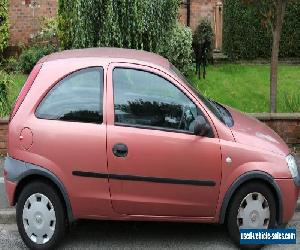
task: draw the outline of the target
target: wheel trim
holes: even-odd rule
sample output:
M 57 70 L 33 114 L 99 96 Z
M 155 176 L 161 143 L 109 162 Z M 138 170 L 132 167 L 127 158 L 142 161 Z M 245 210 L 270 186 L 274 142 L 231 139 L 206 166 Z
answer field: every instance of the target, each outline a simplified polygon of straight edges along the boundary
M 237 224 L 240 230 L 241 229 L 256 228 L 263 229 L 267 229 L 269 225 L 270 219 L 270 210 L 269 205 L 267 200 L 262 194 L 257 192 L 252 192 L 254 193 L 249 193 L 242 201 L 240 204 L 237 216 Z
M 39 193 L 35 193 L 30 196 L 26 201 L 24 205 L 23 212 L 22 216 L 24 229 L 27 235 L 34 243 L 39 244 L 44 244 L 48 242 L 52 237 L 55 231 L 56 221 L 56 217 L 54 207 L 49 198 L 44 195 Z

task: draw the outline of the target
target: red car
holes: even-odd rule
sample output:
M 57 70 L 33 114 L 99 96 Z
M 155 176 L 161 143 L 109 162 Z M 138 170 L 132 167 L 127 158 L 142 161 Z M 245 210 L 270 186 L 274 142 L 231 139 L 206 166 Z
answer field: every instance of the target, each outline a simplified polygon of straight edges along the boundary
M 46 56 L 37 63 L 27 80 L 17 100 L 10 118 L 8 155 L 6 159 L 4 172 L 6 189 L 11 206 L 16 206 L 17 224 L 22 238 L 29 248 L 44 249 L 54 248 L 63 238 L 67 228 L 75 219 L 176 221 L 210 223 L 226 223 L 230 234 L 235 243 L 239 244 L 239 228 L 270 228 L 287 223 L 293 216 L 299 191 L 300 179 L 296 163 L 287 146 L 275 132 L 255 119 L 205 97 L 191 86 L 173 65 L 158 55 L 141 51 L 111 48 L 66 51 Z

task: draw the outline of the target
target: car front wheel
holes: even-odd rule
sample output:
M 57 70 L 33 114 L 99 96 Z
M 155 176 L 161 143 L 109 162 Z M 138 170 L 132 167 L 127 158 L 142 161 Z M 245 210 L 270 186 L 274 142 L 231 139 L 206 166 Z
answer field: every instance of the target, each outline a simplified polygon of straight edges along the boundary
M 64 237 L 66 230 L 66 223 L 63 205 L 56 190 L 50 185 L 43 182 L 34 182 L 25 186 L 20 195 L 17 203 L 16 212 L 18 229 L 21 236 L 26 245 L 31 249 L 54 249 Z
M 253 249 L 262 247 L 262 245 L 240 245 L 240 229 L 265 229 L 274 228 L 276 223 L 276 205 L 274 197 L 272 192 L 268 186 L 260 182 L 254 181 L 246 184 L 240 187 L 233 197 L 227 211 L 227 227 L 229 234 L 235 243 L 239 246 L 243 248 Z

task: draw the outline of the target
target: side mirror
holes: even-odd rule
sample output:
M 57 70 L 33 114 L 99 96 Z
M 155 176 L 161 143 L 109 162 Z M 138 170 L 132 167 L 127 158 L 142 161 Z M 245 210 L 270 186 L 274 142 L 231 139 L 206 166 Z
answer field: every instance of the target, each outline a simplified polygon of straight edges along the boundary
M 205 136 L 209 134 L 210 130 L 210 128 L 207 122 L 203 116 L 197 116 L 195 120 L 194 133 L 196 135 L 201 136 Z

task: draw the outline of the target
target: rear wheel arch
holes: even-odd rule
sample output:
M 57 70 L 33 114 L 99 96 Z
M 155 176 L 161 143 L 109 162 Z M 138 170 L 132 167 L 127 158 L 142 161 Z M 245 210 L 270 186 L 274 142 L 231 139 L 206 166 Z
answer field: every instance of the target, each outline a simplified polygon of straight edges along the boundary
M 254 181 L 258 181 L 268 186 L 272 192 L 274 196 L 276 203 L 276 218 L 277 224 L 281 225 L 282 223 L 282 217 L 283 207 L 281 193 L 280 189 L 278 185 L 275 181 L 272 176 L 265 172 L 259 171 L 252 171 L 244 174 L 240 176 L 235 180 L 227 191 L 224 197 L 221 208 L 219 220 L 219 223 L 222 224 L 226 221 L 227 210 L 232 199 L 236 192 L 239 188 L 240 187 L 250 182 Z
M 63 185 L 57 178 L 57 177 L 51 175 L 46 172 L 34 170 L 29 172 L 32 172 L 30 173 L 26 173 L 26 175 L 19 179 L 14 195 L 13 201 L 13 205 L 17 205 L 16 204 L 22 191 L 26 185 L 35 181 L 41 181 L 41 180 L 54 188 L 58 194 L 63 204 L 68 220 L 69 223 L 74 221 L 71 205 L 66 191 L 64 186 Z

